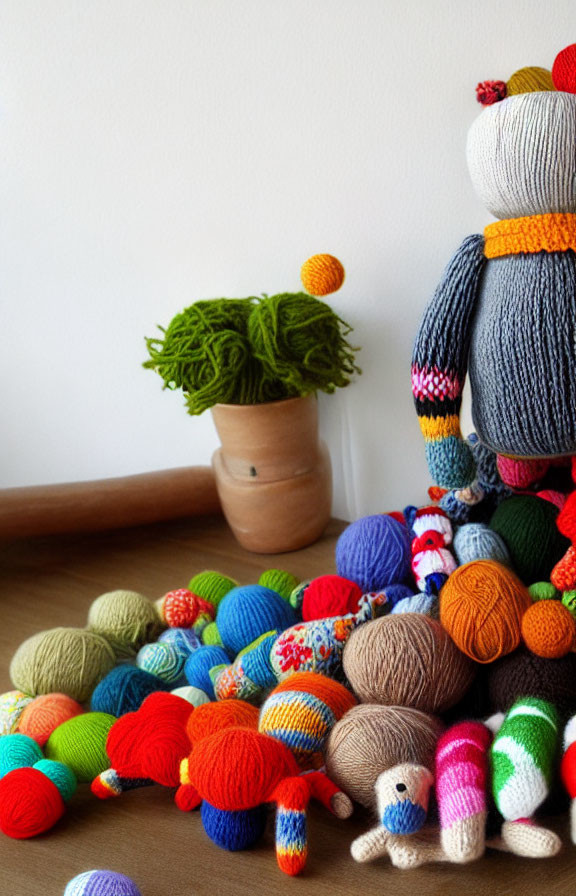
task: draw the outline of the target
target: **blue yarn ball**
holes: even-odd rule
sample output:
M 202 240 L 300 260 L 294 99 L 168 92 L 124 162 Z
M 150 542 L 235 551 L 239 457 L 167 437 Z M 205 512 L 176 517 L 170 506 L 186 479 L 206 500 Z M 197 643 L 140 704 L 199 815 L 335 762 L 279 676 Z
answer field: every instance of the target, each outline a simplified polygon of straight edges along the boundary
M 193 629 L 179 628 L 169 628 L 159 636 L 158 642 L 170 644 L 187 657 L 202 645 L 202 641 Z
M 511 566 L 511 558 L 507 547 L 501 536 L 484 523 L 477 522 L 464 525 L 457 528 L 453 541 L 453 547 L 459 564 L 463 565 L 469 562 L 482 559 L 495 560 L 509 567 Z
M 90 707 L 92 711 L 102 712 L 118 717 L 127 713 L 138 710 L 145 699 L 153 692 L 169 690 L 170 685 L 157 676 L 140 668 L 127 664 L 121 664 L 112 669 L 97 686 L 92 694 Z
M 43 759 L 34 764 L 34 768 L 41 772 L 52 781 L 57 788 L 64 801 L 70 800 L 77 790 L 77 780 L 73 771 L 66 765 L 60 762 L 46 759 Z
M 181 680 L 186 658 L 177 648 L 170 644 L 155 642 L 143 646 L 137 654 L 136 663 L 138 667 L 160 678 L 173 687 Z
M 217 624 L 224 646 L 236 654 L 262 635 L 274 630 L 282 631 L 296 623 L 298 619 L 294 609 L 274 591 L 257 584 L 236 587 L 227 594 L 219 605 L 217 617 Z
M 106 870 L 91 870 L 74 877 L 66 886 L 64 896 L 141 896 L 141 892 L 132 880 L 122 874 Z
M 213 700 L 215 699 L 213 684 L 209 674 L 210 669 L 216 666 L 224 664 L 228 665 L 230 661 L 229 656 L 223 648 L 217 646 L 203 645 L 189 655 L 184 668 L 184 673 L 189 685 L 196 687 L 203 691 Z
M 267 817 L 266 807 L 262 805 L 246 810 L 231 811 L 218 809 L 205 800 L 201 804 L 201 816 L 205 832 L 215 844 L 224 849 L 232 851 L 237 851 L 249 848 L 261 837 L 265 830 Z
M 349 525 L 339 537 L 336 548 L 336 564 L 338 574 L 357 583 L 364 593 L 385 590 L 388 585 L 409 582 L 411 577 L 411 540 L 408 528 L 392 517 L 385 515 L 375 515 L 361 518 Z
M 393 608 L 399 602 L 404 599 L 412 596 L 414 592 L 414 589 L 407 585 L 401 584 L 393 584 L 386 587 L 384 590 L 387 600 L 387 606 Z
M 277 635 L 273 634 L 260 641 L 255 648 L 247 651 L 242 657 L 242 664 L 243 670 L 247 677 L 257 685 L 263 688 L 274 686 L 277 682 L 277 676 L 271 664 L 270 657 L 272 648 L 277 639 Z

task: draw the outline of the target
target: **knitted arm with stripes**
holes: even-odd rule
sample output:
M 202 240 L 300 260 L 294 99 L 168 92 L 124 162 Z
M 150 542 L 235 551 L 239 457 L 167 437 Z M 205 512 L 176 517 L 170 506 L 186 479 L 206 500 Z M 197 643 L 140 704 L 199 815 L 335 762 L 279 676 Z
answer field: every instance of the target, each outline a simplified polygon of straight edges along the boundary
M 421 429 L 425 440 L 426 456 L 431 476 L 436 484 L 449 489 L 467 487 L 474 479 L 475 467 L 470 447 L 462 436 L 459 419 L 462 392 L 466 376 L 471 335 L 471 323 L 478 297 L 480 280 L 485 261 L 482 236 L 474 235 L 466 238 L 450 262 L 425 312 L 415 343 L 412 360 L 412 389 Z

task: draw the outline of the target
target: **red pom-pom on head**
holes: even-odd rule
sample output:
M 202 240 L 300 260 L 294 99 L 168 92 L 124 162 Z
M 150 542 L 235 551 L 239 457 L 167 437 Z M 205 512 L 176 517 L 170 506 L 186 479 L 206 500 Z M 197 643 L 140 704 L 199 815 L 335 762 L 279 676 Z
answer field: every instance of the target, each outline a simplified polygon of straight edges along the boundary
M 64 814 L 65 805 L 56 785 L 45 775 L 35 768 L 21 768 L 10 772 L 0 780 L 0 830 L 6 835 L 16 839 L 27 839 L 43 833 L 51 829 Z
M 552 80 L 557 90 L 572 93 L 576 93 L 576 44 L 572 44 L 565 48 L 557 55 L 552 68 Z
M 507 94 L 507 86 L 505 82 L 498 80 L 487 80 L 478 84 L 476 88 L 476 95 L 477 101 L 483 105 L 491 105 L 504 99 Z
M 337 575 L 324 575 L 312 580 L 305 591 L 302 606 L 302 616 L 304 621 L 335 617 L 357 612 L 360 598 L 362 597 L 362 590 L 356 583 Z

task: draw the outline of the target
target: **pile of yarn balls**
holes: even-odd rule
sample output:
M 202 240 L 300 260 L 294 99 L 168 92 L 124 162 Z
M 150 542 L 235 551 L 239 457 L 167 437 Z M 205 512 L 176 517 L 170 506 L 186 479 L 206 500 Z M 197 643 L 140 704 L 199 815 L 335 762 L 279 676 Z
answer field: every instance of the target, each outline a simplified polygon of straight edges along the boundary
M 318 743 L 330 778 L 356 801 L 372 808 L 377 775 L 401 761 L 430 765 L 442 726 L 441 714 L 460 706 L 462 716 L 506 710 L 524 685 L 565 709 L 576 709 L 576 594 L 560 595 L 550 582 L 551 571 L 569 545 L 556 529 L 557 506 L 534 494 L 504 498 L 489 519 L 459 525 L 445 547 L 455 557 L 454 570 L 444 576 L 442 587 L 418 592 L 412 570 L 413 512 L 371 515 L 348 525 L 336 546 L 336 571 L 305 582 L 286 570 L 266 569 L 256 583 L 246 584 L 214 571 L 202 571 L 155 602 L 136 592 L 118 589 L 99 596 L 89 609 L 86 628 L 57 628 L 33 635 L 18 648 L 9 667 L 14 690 L 0 696 L 0 829 L 11 836 L 30 837 L 54 825 L 79 785 L 91 782 L 108 769 L 107 736 L 117 718 L 136 712 L 148 696 L 159 691 L 173 692 L 197 709 L 215 700 L 214 684 L 219 673 L 246 675 L 251 653 L 261 643 L 274 645 L 278 635 L 307 627 L 334 642 L 340 653 L 334 676 L 351 689 L 350 702 L 331 720 Z M 136 886 L 116 872 L 92 871 L 81 874 L 67 885 L 66 896 L 89 893 L 138 895 Z M 282 710 L 297 703 L 289 688 L 290 674 L 318 668 L 292 656 L 293 667 L 282 679 L 276 697 Z M 38 819 L 33 801 L 41 790 L 47 817 Z M 255 687 L 253 702 L 261 705 L 267 695 Z M 269 719 L 276 718 L 276 703 L 265 710 Z M 27 800 L 32 808 L 27 812 L 16 812 Z M 372 615 L 363 616 L 368 599 Z

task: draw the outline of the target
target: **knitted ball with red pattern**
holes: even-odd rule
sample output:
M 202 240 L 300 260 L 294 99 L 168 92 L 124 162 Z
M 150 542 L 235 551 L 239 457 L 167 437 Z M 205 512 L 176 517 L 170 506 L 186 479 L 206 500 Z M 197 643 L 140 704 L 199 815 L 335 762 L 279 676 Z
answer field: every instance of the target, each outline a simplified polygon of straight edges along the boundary
M 315 672 L 301 672 L 293 675 L 275 687 L 262 706 L 260 713 L 259 731 L 278 739 L 290 749 L 301 769 L 319 769 L 325 765 L 325 748 L 328 736 L 336 723 L 357 701 L 351 692 L 339 682 Z
M 312 580 L 308 585 L 304 593 L 302 608 L 302 616 L 304 621 L 341 616 L 357 612 L 360 598 L 362 597 L 362 590 L 355 582 L 338 575 L 323 575 Z

